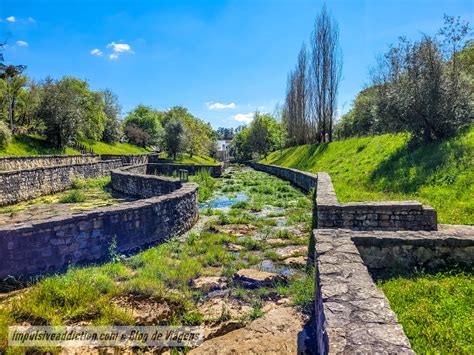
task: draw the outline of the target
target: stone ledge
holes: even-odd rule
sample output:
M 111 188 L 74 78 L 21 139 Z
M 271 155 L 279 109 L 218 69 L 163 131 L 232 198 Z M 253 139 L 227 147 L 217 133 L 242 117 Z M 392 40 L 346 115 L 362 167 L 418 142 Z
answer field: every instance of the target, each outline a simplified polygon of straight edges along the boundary
M 108 161 L 100 161 L 80 164 L 64 165 L 42 167 L 12 171 L 0 171 L 0 206 L 12 204 L 40 196 L 59 192 L 71 187 L 74 178 L 96 178 L 103 177 L 109 174 L 109 171 L 122 166 L 121 160 L 110 160 Z
M 115 240 L 117 252 L 130 253 L 166 240 L 175 235 L 180 234 L 190 229 L 198 219 L 198 202 L 197 185 L 192 183 L 183 184 L 172 179 L 163 179 L 153 176 L 144 176 L 132 171 L 143 171 L 145 167 L 127 167 L 124 171 L 114 171 L 120 179 L 125 179 L 126 183 L 136 187 L 141 184 L 168 187 L 172 184 L 173 189 L 165 194 L 153 189 L 156 194 L 148 198 L 100 208 L 93 211 L 67 215 L 44 220 L 39 220 L 17 225 L 11 225 L 0 228 L 0 279 L 8 276 L 25 277 L 62 271 L 70 265 L 79 265 L 99 262 L 108 257 L 110 244 Z M 112 161 L 121 166 L 121 161 Z M 110 160 L 101 163 L 109 164 Z
M 313 230 L 316 242 L 315 249 L 316 291 L 315 308 L 316 334 L 319 354 L 351 353 L 395 353 L 414 354 L 402 327 L 398 324 L 397 319 L 382 291 L 375 285 L 355 245 L 350 238 L 351 230 L 341 234 L 339 230 Z

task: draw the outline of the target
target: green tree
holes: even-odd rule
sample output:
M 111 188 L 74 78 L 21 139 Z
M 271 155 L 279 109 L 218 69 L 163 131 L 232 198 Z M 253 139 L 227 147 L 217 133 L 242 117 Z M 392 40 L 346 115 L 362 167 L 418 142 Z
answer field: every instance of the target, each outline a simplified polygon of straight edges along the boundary
M 174 120 L 180 121 L 184 125 L 185 131 L 185 145 L 184 149 L 191 157 L 194 155 L 206 155 L 210 154 L 210 147 L 212 143 L 216 141 L 216 137 L 215 133 L 210 125 L 192 115 L 186 108 L 180 106 L 176 106 L 163 113 L 163 125 L 165 126 L 169 121 Z
M 159 145 L 163 133 L 163 129 L 160 122 L 162 118 L 162 114 L 148 106 L 142 105 L 138 105 L 135 109 L 130 112 L 125 119 L 124 126 L 124 130 L 131 143 L 137 144 L 142 146 L 153 145 Z M 142 137 L 138 140 L 141 142 L 137 141 L 137 137 Z
M 182 121 L 176 118 L 172 118 L 167 120 L 164 126 L 163 146 L 167 153 L 175 160 L 178 154 L 184 152 L 186 147 L 186 130 L 185 126 Z
M 271 151 L 278 147 L 278 142 L 280 133 L 279 130 L 280 128 L 276 120 L 269 114 L 261 114 L 256 112 L 253 120 L 250 125 L 247 139 L 251 152 L 262 156 L 266 156 Z
M 38 118 L 44 121 L 46 138 L 56 147 L 62 148 L 73 140 L 77 135 L 82 121 L 86 115 L 85 108 L 83 104 L 83 98 L 78 92 L 77 87 L 73 81 L 68 80 L 55 81 L 48 77 L 43 84 L 43 90 L 37 114 Z
M 106 120 L 102 138 L 102 141 L 109 143 L 113 143 L 118 141 L 122 133 L 119 117 L 121 111 L 121 107 L 119 103 L 117 95 L 110 90 L 106 89 L 101 93 L 102 95 L 105 117 L 106 115 Z
M 15 111 L 17 104 L 17 100 L 22 88 L 26 86 L 28 79 L 26 76 L 21 76 L 26 67 L 22 65 L 10 65 L 0 67 L 0 78 L 6 82 L 4 83 L 10 126 L 11 131 L 15 130 L 14 129 L 15 121 Z
M 248 160 L 252 158 L 252 153 L 251 148 L 249 145 L 248 137 L 249 133 L 249 127 L 239 127 L 239 131 L 235 134 L 233 139 L 231 143 L 231 155 L 235 156 L 238 160 Z

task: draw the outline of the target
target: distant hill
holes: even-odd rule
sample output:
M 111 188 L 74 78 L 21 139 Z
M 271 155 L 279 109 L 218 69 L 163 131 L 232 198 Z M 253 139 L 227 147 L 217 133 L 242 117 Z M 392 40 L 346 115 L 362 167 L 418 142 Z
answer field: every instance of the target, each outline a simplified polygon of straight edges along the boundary
M 409 138 L 408 134 L 384 135 L 369 137 L 352 138 L 327 144 L 298 146 L 271 153 L 262 163 L 280 165 L 312 172 L 325 171 L 331 175 L 340 202 L 399 200 L 414 199 L 438 209 L 438 223 L 463 224 L 474 224 L 474 126 L 470 126 L 456 137 L 440 142 L 435 142 L 412 149 L 408 144 Z

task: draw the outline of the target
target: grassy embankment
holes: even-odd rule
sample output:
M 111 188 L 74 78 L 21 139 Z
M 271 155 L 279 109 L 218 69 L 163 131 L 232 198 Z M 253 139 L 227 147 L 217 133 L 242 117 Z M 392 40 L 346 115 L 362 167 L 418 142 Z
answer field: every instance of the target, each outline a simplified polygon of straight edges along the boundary
M 7 147 L 0 149 L 0 156 L 15 156 L 38 155 L 60 155 L 65 154 L 67 155 L 80 154 L 80 152 L 67 146 L 64 150 L 52 147 L 45 139 L 37 135 L 25 135 L 23 134 L 14 136 L 11 143 Z M 103 142 L 87 141 L 81 141 L 85 146 L 93 150 L 94 154 L 140 154 L 149 153 L 150 150 L 127 143 L 118 143 L 108 144 Z
M 271 153 L 262 163 L 280 165 L 312 172 L 325 171 L 330 174 L 340 202 L 399 200 L 415 199 L 425 204 L 429 204 L 438 211 L 438 223 L 461 224 L 474 224 L 474 151 L 474 125 L 458 136 L 442 142 L 435 142 L 411 149 L 408 144 L 409 138 L 408 134 L 383 135 L 371 137 L 353 138 L 320 145 L 305 145 Z
M 110 144 L 102 142 L 96 141 L 90 141 L 88 140 L 79 142 L 91 150 L 96 154 L 145 154 L 150 152 L 150 150 L 145 148 L 141 147 L 128 143 L 110 143 Z
M 189 154 L 183 154 L 176 157 L 178 158 L 174 160 L 175 162 L 184 164 L 203 165 L 215 165 L 219 164 L 219 162 L 208 156 L 202 156 L 194 155 L 191 158 Z M 164 158 L 165 159 L 171 159 L 172 161 L 171 157 L 166 154 L 164 154 L 160 156 Z
M 71 148 L 67 147 L 63 150 L 52 147 L 45 139 L 39 136 L 35 135 L 17 135 L 13 137 L 11 144 L 4 148 L 0 148 L 0 156 L 17 156 L 40 155 L 57 155 L 66 154 L 68 155 L 79 154 L 81 153 Z

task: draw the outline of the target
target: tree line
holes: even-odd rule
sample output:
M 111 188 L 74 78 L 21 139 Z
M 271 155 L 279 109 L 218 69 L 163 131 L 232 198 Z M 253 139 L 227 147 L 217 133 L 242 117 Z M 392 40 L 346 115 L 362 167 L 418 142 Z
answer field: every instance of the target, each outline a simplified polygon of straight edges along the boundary
M 472 34 L 469 24 L 458 17 L 445 16 L 443 26 L 435 36 L 424 35 L 415 42 L 402 37 L 397 44 L 390 46 L 388 51 L 377 59 L 375 67 L 370 71 L 371 83 L 357 95 L 350 110 L 336 122 L 337 93 L 341 72 L 342 58 L 338 43 L 338 25 L 324 6 L 315 21 L 309 51 L 304 44 L 298 54 L 296 68 L 289 73 L 285 102 L 275 108 L 273 115 L 256 112 L 250 125 L 235 131 L 231 146 L 233 155 L 240 159 L 250 159 L 265 156 L 271 151 L 297 145 L 329 142 L 335 139 L 387 133 L 410 132 L 413 142 L 428 141 L 449 137 L 464 127 L 474 122 L 474 42 L 468 37 Z M 221 130 L 221 136 L 226 136 L 226 130 Z
M 207 155 L 215 151 L 215 141 L 217 136 L 210 125 L 195 117 L 184 107 L 177 106 L 162 112 L 145 105 L 139 105 L 131 111 L 122 120 L 121 115 L 122 110 L 117 95 L 108 89 L 97 91 L 92 90 L 86 81 L 72 77 L 64 77 L 60 79 L 47 78 L 41 81 L 35 81 L 24 74 L 26 67 L 21 65 L 3 65 L 3 56 L 0 56 L 0 146 L 9 145 L 13 134 L 23 133 L 38 134 L 45 137 L 49 143 L 60 149 L 84 140 L 101 141 L 108 143 L 127 142 L 144 147 L 157 147 L 166 151 L 175 158 L 178 154 L 187 153 L 191 156 L 195 155 Z
M 314 26 L 310 39 L 310 47 L 308 51 L 304 42 L 299 52 L 295 69 L 289 73 L 285 101 L 283 109 L 283 119 L 287 132 L 287 145 L 291 146 L 312 143 L 330 142 L 333 138 L 333 129 L 337 106 L 337 95 L 342 69 L 342 56 L 339 44 L 339 32 L 337 23 L 324 5 L 315 21 Z
M 403 37 L 384 54 L 377 59 L 376 65 L 371 72 L 371 85 L 358 94 L 350 110 L 345 114 L 337 125 L 335 131 L 338 138 L 400 132 L 410 132 L 414 141 L 429 141 L 450 137 L 465 126 L 474 122 L 474 42 L 467 37 L 471 34 L 469 23 L 462 21 L 459 17 L 445 16 L 443 26 L 435 36 L 424 35 L 418 40 L 413 41 Z

